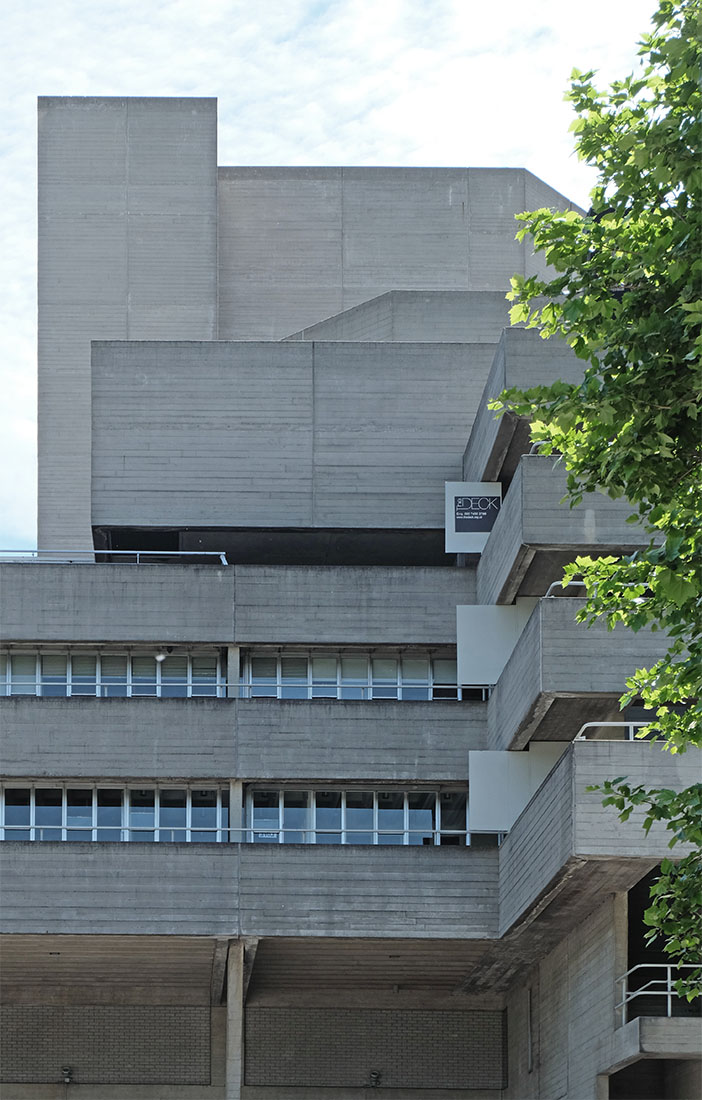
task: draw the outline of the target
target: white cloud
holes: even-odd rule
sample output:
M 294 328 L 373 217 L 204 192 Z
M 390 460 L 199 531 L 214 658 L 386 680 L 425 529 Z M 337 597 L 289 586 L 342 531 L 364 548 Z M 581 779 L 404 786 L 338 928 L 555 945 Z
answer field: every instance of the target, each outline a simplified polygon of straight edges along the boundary
M 0 84 L 6 109 L 0 156 L 2 160 L 0 211 L 4 352 L 1 365 L 0 458 L 4 486 L 0 491 L 0 542 L 30 545 L 34 537 L 34 416 L 36 232 L 35 112 L 37 95 L 218 95 L 221 164 L 272 164 L 523 165 L 576 201 L 584 202 L 593 178 L 574 158 L 568 128 L 572 116 L 562 97 L 571 67 L 598 68 L 604 82 L 633 67 L 636 40 L 646 29 L 656 0 L 591 0 L 585 8 L 555 0 L 505 0 L 492 4 L 470 0 L 258 0 L 124 0 L 8 0 L 3 17 L 5 56 Z

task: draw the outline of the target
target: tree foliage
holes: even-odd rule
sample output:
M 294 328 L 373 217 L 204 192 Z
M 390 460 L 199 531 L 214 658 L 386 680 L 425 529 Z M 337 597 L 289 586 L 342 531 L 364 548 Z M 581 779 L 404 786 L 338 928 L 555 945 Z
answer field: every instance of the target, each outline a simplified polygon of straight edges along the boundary
M 563 455 L 571 504 L 577 504 L 585 492 L 599 490 L 614 498 L 625 497 L 635 509 L 630 521 L 643 525 L 650 539 L 647 549 L 624 559 L 579 557 L 566 571 L 566 579 L 582 577 L 587 596 L 580 618 L 587 623 L 603 616 L 611 628 L 619 621 L 636 631 L 647 625 L 669 635 L 668 655 L 652 668 L 639 670 L 628 683 L 622 706 L 638 697 L 656 713 L 653 725 L 673 753 L 702 743 L 702 558 L 700 458 L 702 454 L 701 376 L 702 354 L 702 0 L 660 0 L 651 32 L 640 41 L 640 71 L 599 91 L 592 72 L 573 71 L 569 96 L 577 116 L 573 126 L 578 156 L 598 170 L 588 214 L 539 210 L 521 215 L 520 240 L 529 235 L 550 266 L 550 275 L 513 278 L 511 321 L 540 329 L 542 337 L 561 336 L 587 364 L 579 386 L 560 382 L 523 391 L 505 390 L 496 406 L 532 417 L 532 437 L 543 442 L 541 452 Z M 605 801 L 616 805 L 623 817 L 645 801 L 648 821 L 665 819 L 675 838 L 694 845 L 681 864 L 667 860 L 647 915 L 650 939 L 660 934 L 671 957 L 687 962 L 700 960 L 699 906 L 702 899 L 701 835 L 690 828 L 689 817 L 702 811 L 702 784 L 671 800 L 667 791 L 643 791 L 616 780 L 607 784 Z

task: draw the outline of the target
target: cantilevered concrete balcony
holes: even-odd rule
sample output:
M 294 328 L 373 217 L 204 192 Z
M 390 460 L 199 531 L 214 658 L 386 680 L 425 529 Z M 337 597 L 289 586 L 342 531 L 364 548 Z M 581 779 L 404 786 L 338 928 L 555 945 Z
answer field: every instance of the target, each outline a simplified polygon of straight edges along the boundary
M 589 627 L 574 620 L 583 600 L 558 597 L 539 600 L 493 691 L 488 704 L 488 742 L 491 749 L 522 749 L 530 739 L 568 741 L 575 737 L 584 723 L 611 720 L 619 715 L 618 699 L 624 692 L 626 679 L 639 668 L 651 666 L 665 653 L 666 636 L 643 628 L 636 634 L 619 625 L 611 632 L 601 620 Z
M 156 781 L 176 777 L 185 780 L 269 779 L 273 780 L 466 782 L 468 771 L 468 750 L 486 747 L 486 703 L 442 701 L 424 702 L 299 700 L 161 699 L 38 698 L 26 696 L 0 699 L 0 725 L 2 729 L 2 768 L 6 777 L 76 779 L 139 777 Z
M 564 566 L 579 554 L 600 555 L 609 554 L 620 555 L 629 553 L 649 543 L 643 529 L 625 522 L 632 510 L 627 501 L 613 500 L 603 494 L 587 494 L 575 509 L 562 502 L 566 494 L 566 475 L 562 466 L 551 456 L 522 456 L 480 560 L 477 571 L 477 602 L 481 604 L 511 604 L 517 596 L 544 596 L 551 584 L 562 579 Z
M 501 481 L 505 487 L 514 475 L 521 456 L 529 451 L 531 446 L 529 420 L 507 413 L 498 419 L 488 406 L 504 389 L 514 387 L 527 388 L 537 385 L 547 385 L 559 379 L 569 382 L 578 382 L 583 377 L 584 365 L 564 342 L 556 339 L 544 341 L 536 331 L 510 328 L 504 331 L 495 356 L 463 457 L 463 478 L 467 481 Z
M 4 643 L 204 643 L 212 645 L 259 643 L 334 644 L 455 644 L 455 604 L 475 602 L 475 570 L 449 567 L 314 567 L 187 565 L 52 564 L 39 562 L 0 564 L 0 637 Z
M 496 935 L 498 910 L 497 851 L 478 851 L 457 847 L 336 847 L 295 845 L 72 843 L 6 843 L 0 844 L 0 869 L 4 899 L 1 931 L 11 933 L 172 934 L 211 935 L 451 938 L 484 939 Z
M 527 928 L 539 917 L 545 935 L 550 924 L 566 921 L 569 910 L 607 892 L 627 890 L 672 850 L 667 845 L 671 835 L 661 823 L 656 823 L 647 835 L 643 830 L 644 810 L 635 812 L 622 824 L 614 807 L 602 807 L 602 793 L 586 789 L 618 776 L 626 776 L 630 783 L 679 790 L 699 781 L 702 753 L 696 749 L 674 756 L 652 742 L 578 742 L 570 746 L 519 817 L 500 849 L 500 935 L 504 935 L 522 925 Z M 679 844 L 672 854 L 680 858 L 689 848 Z

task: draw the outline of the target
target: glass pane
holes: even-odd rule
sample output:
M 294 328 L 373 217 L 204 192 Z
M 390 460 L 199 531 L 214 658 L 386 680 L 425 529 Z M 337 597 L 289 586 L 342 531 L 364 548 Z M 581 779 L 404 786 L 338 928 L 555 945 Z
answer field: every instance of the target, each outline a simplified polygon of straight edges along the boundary
M 210 656 L 194 656 L 191 661 L 192 671 L 192 694 L 199 696 L 215 696 L 217 688 L 217 671 L 218 663 L 216 655 Z
M 191 818 L 191 840 L 201 842 L 214 842 L 218 839 L 216 829 L 217 823 L 217 791 L 213 789 L 205 789 L 203 790 L 193 790 L 191 797 L 192 801 Z
M 373 796 L 371 792 L 359 791 L 348 791 L 346 795 L 346 844 L 373 844 Z
M 317 843 L 341 844 L 341 792 L 329 791 L 317 791 L 315 798 L 316 806 L 315 823 Z
M 252 657 L 251 662 L 251 679 L 252 685 L 250 693 L 252 697 L 277 697 L 277 662 L 275 657 Z
M 106 697 L 125 697 L 127 693 L 127 655 L 118 655 L 106 654 L 101 656 L 101 696 Z
M 360 657 L 341 657 L 341 676 L 342 680 L 354 683 L 368 683 L 368 659 Z
M 36 679 L 36 654 L 13 654 L 10 658 L 10 694 L 36 694 L 37 690 Z
M 159 802 L 159 841 L 164 842 L 186 841 L 186 813 L 187 793 L 185 789 L 165 789 L 160 791 Z
M 5 836 L 6 840 L 30 840 L 30 832 L 28 828 L 22 828 L 22 826 L 28 826 L 30 821 L 30 790 L 26 788 L 5 789 L 5 816 L 4 823 L 6 827 Z
M 428 701 L 431 697 L 431 690 L 428 686 L 424 687 L 408 685 L 403 683 L 402 690 L 402 699 L 405 701 Z
M 65 696 L 67 692 L 67 655 L 43 654 L 41 658 L 41 690 L 43 696 Z
M 67 802 L 66 819 L 67 831 L 66 836 L 68 841 L 81 841 L 92 840 L 92 809 L 93 793 L 91 789 L 80 788 L 67 790 Z
M 397 843 L 403 843 L 404 815 L 404 796 L 402 792 L 378 792 L 378 823 L 379 835 L 381 830 L 392 830 L 397 832 L 400 836 L 378 836 L 378 844 Z
M 281 699 L 299 699 L 308 698 L 307 673 L 307 657 L 294 657 L 288 658 L 282 657 L 281 662 Z
M 313 685 L 312 698 L 337 698 L 337 662 L 335 657 L 312 657 L 311 668 Z
M 385 685 L 374 682 L 372 690 L 372 699 L 398 699 L 398 689 L 396 685 Z
M 135 842 L 154 842 L 155 810 L 155 790 L 130 790 L 130 809 L 129 813 L 130 841 Z
M 253 792 L 253 828 L 260 831 L 254 832 L 254 842 L 261 842 L 278 841 L 279 816 L 279 791 L 267 791 L 261 790 Z
M 373 682 L 397 682 L 397 660 L 389 658 L 373 658 L 372 663 L 372 678 Z
M 435 813 L 436 797 L 433 792 L 419 792 L 409 794 L 408 798 L 409 818 L 409 843 L 417 845 L 428 843 L 433 843 L 433 832 L 435 824 Z
M 429 661 L 425 659 L 403 657 L 401 664 L 402 682 L 429 683 Z
M 457 682 L 457 667 L 455 659 L 451 660 L 445 659 L 434 659 L 433 664 L 433 675 L 434 683 L 442 685 L 455 685 Z
M 336 683 L 337 675 L 337 662 L 335 657 L 313 657 L 311 662 L 312 666 L 312 678 L 313 682 Z
M 132 696 L 156 696 L 156 670 L 157 664 L 154 656 L 132 656 Z
M 9 660 L 8 655 L 4 653 L 0 653 L 0 695 L 6 694 L 7 690 L 7 682 L 9 678 Z
M 71 659 L 71 695 L 79 695 L 83 694 L 96 695 L 96 656 L 88 654 L 72 654 Z
M 166 698 L 180 698 L 187 697 L 187 657 L 182 656 L 164 658 L 161 664 L 161 697 Z
M 283 657 L 281 660 L 281 675 L 282 679 L 307 680 L 307 666 L 308 662 L 306 657 Z
M 55 789 L 36 789 L 35 794 L 35 839 L 43 841 L 61 840 L 62 804 L 62 789 Z
M 122 807 L 124 791 L 107 788 L 97 790 L 97 839 L 101 841 L 120 841 L 121 837 Z
M 446 830 L 466 830 L 466 792 L 443 792 L 441 796 L 441 826 L 442 832 Z
M 277 673 L 277 662 L 275 657 L 251 657 L 251 676 L 252 680 L 275 680 Z
M 284 796 L 283 823 L 284 834 L 282 843 L 305 843 L 308 839 L 305 831 L 309 826 L 309 814 L 308 805 L 309 797 L 307 792 L 285 791 Z

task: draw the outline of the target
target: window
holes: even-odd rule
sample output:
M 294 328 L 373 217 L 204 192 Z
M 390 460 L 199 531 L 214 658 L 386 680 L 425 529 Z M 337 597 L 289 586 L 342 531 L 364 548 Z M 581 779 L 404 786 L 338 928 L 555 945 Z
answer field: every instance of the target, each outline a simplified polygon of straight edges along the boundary
M 90 652 L 68 650 L 61 652 L 53 651 L 0 653 L 0 694 L 10 695 L 69 696 L 97 696 L 103 698 L 118 698 L 148 696 L 166 698 L 223 697 L 226 691 L 223 663 L 217 651 L 160 653 L 139 651 L 129 652 Z
M 256 843 L 288 843 L 387 845 L 426 845 L 469 844 L 467 796 L 465 791 L 424 791 L 319 789 L 306 791 L 264 788 L 252 788 L 247 792 L 246 807 L 247 840 Z
M 135 843 L 201 842 L 222 842 L 229 840 L 229 790 L 217 787 L 193 788 L 158 787 L 154 786 L 127 788 L 84 786 L 7 786 L 0 794 L 0 838 L 9 841 L 125 841 Z M 238 840 L 241 833 L 238 829 L 232 839 Z
M 458 686 L 455 655 L 446 652 L 442 655 L 418 652 L 402 653 L 396 651 L 359 653 L 308 650 L 303 652 L 253 652 L 243 655 L 239 697 L 248 698 L 424 701 L 436 699 L 487 699 L 487 686 Z

